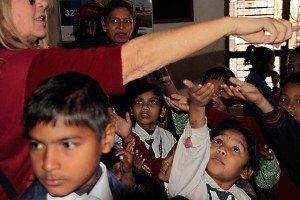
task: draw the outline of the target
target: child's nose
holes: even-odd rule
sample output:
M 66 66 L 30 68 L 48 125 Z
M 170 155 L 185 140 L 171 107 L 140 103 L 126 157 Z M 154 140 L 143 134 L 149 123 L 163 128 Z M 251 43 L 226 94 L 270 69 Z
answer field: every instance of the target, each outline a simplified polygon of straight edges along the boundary
M 224 148 L 219 148 L 217 151 L 217 153 L 223 156 L 227 155 L 226 154 L 226 152 Z
M 56 153 L 52 150 L 47 149 L 44 155 L 42 168 L 46 171 L 49 172 L 53 170 L 58 169 L 60 165 L 58 161 L 58 155 L 56 155 Z

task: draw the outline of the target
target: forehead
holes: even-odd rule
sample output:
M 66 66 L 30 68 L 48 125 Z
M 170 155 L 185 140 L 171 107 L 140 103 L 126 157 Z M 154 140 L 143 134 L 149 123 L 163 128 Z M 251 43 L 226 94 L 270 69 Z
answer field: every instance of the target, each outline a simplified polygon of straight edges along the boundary
M 118 7 L 116 8 L 115 8 L 110 12 L 109 17 L 110 18 L 116 17 L 123 18 L 132 18 L 132 17 L 129 11 L 124 7 Z
M 153 98 L 158 99 L 157 95 L 153 92 L 155 91 L 150 90 L 152 91 L 148 91 L 140 94 L 135 97 L 136 98 L 148 99 Z
M 231 140 L 238 142 L 242 144 L 243 144 L 246 148 L 247 144 L 246 140 L 244 136 L 240 131 L 233 129 L 226 129 L 222 131 L 221 131 L 219 135 L 215 137 L 221 136 L 219 137 L 224 137 Z
M 55 124 L 51 123 L 43 123 L 43 122 L 36 125 L 33 129 L 29 131 L 29 135 L 31 138 L 46 142 L 51 142 L 60 140 L 66 138 L 82 138 L 80 139 L 86 138 L 97 139 L 96 133 L 94 132 L 89 128 L 81 126 L 74 126 L 76 125 L 69 126 L 64 123 L 63 119 L 58 118 Z
M 206 81 L 212 83 L 215 87 L 219 87 L 220 86 L 224 83 L 224 79 L 222 78 L 218 79 L 219 80 L 215 79 L 209 79 Z
M 294 54 L 290 56 L 289 57 L 289 63 L 292 64 L 300 63 L 300 52 L 295 54 Z
M 297 94 L 295 95 L 300 95 L 300 85 L 295 83 L 287 83 L 287 85 L 286 83 L 282 89 L 281 94 L 284 95 L 282 94 L 289 96 L 293 95 Z

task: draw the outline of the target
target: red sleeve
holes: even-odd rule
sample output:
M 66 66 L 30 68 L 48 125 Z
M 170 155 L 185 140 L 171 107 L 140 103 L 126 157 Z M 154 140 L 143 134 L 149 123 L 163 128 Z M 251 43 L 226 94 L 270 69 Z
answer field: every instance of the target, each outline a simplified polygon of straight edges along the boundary
M 152 169 L 154 175 L 157 177 L 158 174 L 160 169 L 161 169 L 163 158 L 158 158 L 151 156 L 148 149 L 145 146 L 143 142 L 142 142 L 137 134 L 133 133 L 133 136 L 135 140 L 135 147 L 134 145 L 135 150 L 138 150 L 140 154 L 144 156 L 145 160 L 144 164 L 151 168 L 151 171 Z M 123 141 L 123 147 L 126 148 L 128 144 L 129 143 Z
M 233 114 L 226 112 L 217 110 L 217 109 L 212 107 L 208 109 L 207 110 L 206 114 L 208 126 L 214 129 L 218 129 L 224 119 L 225 120 L 231 118 L 235 119 L 239 121 L 245 126 L 252 130 L 256 135 L 260 143 L 264 145 L 265 141 L 261 127 L 257 121 L 258 120 L 254 117 L 237 116 Z
M 90 76 L 96 80 L 107 94 L 120 94 L 125 92 L 125 88 L 123 84 L 122 74 L 121 51 L 121 46 L 116 46 L 112 47 L 104 47 L 84 49 L 67 49 L 59 48 L 39 49 L 39 53 L 33 61 L 28 78 L 27 87 L 28 85 L 27 91 L 31 94 L 36 88 L 40 82 L 54 75 L 65 72 L 78 72 Z

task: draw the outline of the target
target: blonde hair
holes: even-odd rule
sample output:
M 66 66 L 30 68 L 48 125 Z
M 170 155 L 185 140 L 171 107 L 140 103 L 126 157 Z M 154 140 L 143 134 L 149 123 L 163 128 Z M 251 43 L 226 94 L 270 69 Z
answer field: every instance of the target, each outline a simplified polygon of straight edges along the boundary
M 29 43 L 22 38 L 16 29 L 13 23 L 11 13 L 11 0 L 1 0 L 0 3 L 0 43 L 6 48 L 12 49 L 19 48 L 33 48 L 38 47 L 45 48 L 49 45 L 46 44 L 48 43 L 47 36 L 45 38 L 38 40 L 36 44 L 33 44 Z M 48 7 L 53 8 L 53 6 L 52 1 L 49 2 L 50 6 Z M 46 18 L 47 16 L 48 15 L 46 11 Z

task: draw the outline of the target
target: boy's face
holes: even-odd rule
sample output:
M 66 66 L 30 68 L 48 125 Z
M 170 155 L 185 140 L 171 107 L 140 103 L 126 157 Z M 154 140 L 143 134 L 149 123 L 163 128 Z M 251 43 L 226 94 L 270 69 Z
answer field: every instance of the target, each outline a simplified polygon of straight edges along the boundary
M 249 159 L 249 155 L 247 149 L 247 144 L 245 139 L 243 135 L 239 131 L 231 129 L 228 129 L 221 132 L 221 135 L 216 136 L 212 141 L 211 144 L 210 158 L 206 169 L 207 173 L 221 186 L 225 186 L 221 188 L 231 187 L 239 178 L 247 178 L 252 174 L 251 169 L 248 171 L 246 166 Z
M 289 58 L 289 62 L 287 68 L 287 75 L 289 75 L 293 73 L 298 72 L 300 71 L 300 53 L 296 53 L 298 54 L 295 54 Z
M 298 123 L 300 123 L 300 85 L 293 83 L 287 83 L 282 89 L 280 95 L 279 105 L 283 107 L 295 118 Z
M 172 167 L 173 161 L 177 146 L 177 144 L 175 144 L 171 150 L 169 152 L 166 158 L 163 159 L 165 160 L 163 160 L 161 168 L 158 174 L 158 177 L 161 181 L 165 182 L 169 182 L 169 179 Z
M 146 92 L 136 96 L 133 103 L 133 115 L 137 122 L 142 128 L 150 130 L 154 130 L 157 124 L 159 117 L 164 117 L 165 112 L 166 108 L 162 107 L 161 103 L 159 99 L 154 93 L 153 91 L 149 91 L 147 92 Z
M 95 133 L 90 129 L 86 127 L 74 126 L 66 126 L 63 122 L 63 118 L 57 118 L 56 125 L 40 123 L 29 132 L 30 141 L 30 155 L 33 168 L 35 174 L 41 183 L 52 196 L 65 196 L 82 187 L 86 186 L 94 180 L 96 176 L 102 152 L 104 152 L 104 141 L 99 141 Z

